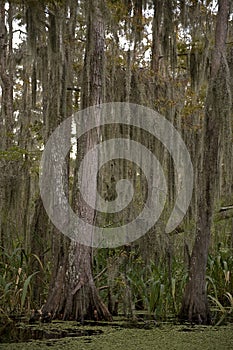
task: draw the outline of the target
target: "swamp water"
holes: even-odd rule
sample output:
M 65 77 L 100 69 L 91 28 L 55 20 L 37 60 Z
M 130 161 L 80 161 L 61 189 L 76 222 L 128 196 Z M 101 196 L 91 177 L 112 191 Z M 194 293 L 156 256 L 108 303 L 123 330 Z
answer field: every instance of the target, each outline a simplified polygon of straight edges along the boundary
M 225 350 L 233 350 L 233 324 L 228 324 L 224 326 L 201 326 L 181 325 L 170 323 L 172 322 L 157 324 L 152 321 L 131 322 L 119 320 L 110 323 L 104 322 L 88 322 L 83 325 L 72 321 L 54 321 L 49 324 L 37 324 L 31 325 L 20 322 L 16 323 L 10 322 L 2 326 L 0 330 L 0 349 L 9 350 L 43 349 L 82 350 L 119 350 L 123 349 L 130 350 L 150 350 L 154 349 L 163 350 L 187 350 L 212 350 L 216 349 Z

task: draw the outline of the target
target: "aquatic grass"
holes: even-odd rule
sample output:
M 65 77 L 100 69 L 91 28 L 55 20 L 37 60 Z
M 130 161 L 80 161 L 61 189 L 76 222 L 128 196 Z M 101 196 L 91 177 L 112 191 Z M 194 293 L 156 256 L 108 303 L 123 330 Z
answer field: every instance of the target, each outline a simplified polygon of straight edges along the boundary
M 16 247 L 11 254 L 3 250 L 1 251 L 0 268 L 0 313 L 9 315 L 14 314 L 20 314 L 24 312 L 24 311 L 29 312 L 31 308 L 32 302 L 31 290 L 30 286 L 33 278 L 39 271 L 36 271 L 30 274 L 30 254 L 26 254 L 25 250 L 21 248 Z M 37 256 L 37 261 L 39 258 Z
M 219 249 L 216 255 L 209 254 L 208 259 L 206 280 L 207 284 L 206 286 L 208 294 L 217 299 L 220 303 L 224 305 L 227 301 L 223 295 L 233 290 L 233 278 L 232 274 L 233 268 L 233 260 L 232 253 L 230 249 Z
M 148 266 L 144 266 L 142 262 L 138 263 L 138 267 L 135 262 L 131 269 L 129 270 L 128 277 L 130 281 L 132 292 L 133 300 L 136 304 L 141 300 L 143 304 L 144 310 L 146 312 L 153 318 L 164 320 L 171 315 L 176 315 L 179 309 L 187 276 L 183 263 L 179 262 L 174 258 L 172 262 L 172 269 L 169 270 L 167 264 L 161 259 L 157 265 L 152 261 Z
M 215 322 L 216 327 L 217 326 L 220 325 L 225 321 L 231 319 L 233 319 L 233 297 L 231 293 L 227 292 L 228 293 L 224 293 L 224 295 L 228 301 L 229 305 L 228 303 L 229 306 L 222 305 L 220 301 L 216 298 L 210 295 L 208 295 L 208 297 L 212 303 L 213 306 L 211 310 L 213 311 L 211 312 L 216 312 L 218 316 L 217 317 L 217 322 Z

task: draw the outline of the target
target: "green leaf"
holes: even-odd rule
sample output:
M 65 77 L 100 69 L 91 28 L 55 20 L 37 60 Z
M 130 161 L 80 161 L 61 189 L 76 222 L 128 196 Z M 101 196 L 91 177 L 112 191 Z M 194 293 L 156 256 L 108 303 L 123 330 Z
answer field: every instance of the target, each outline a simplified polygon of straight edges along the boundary
M 21 312 L 23 308 L 25 303 L 28 287 L 33 276 L 37 274 L 40 271 L 36 271 L 36 272 L 32 274 L 25 280 L 22 292 L 21 301 Z
M 213 297 L 214 296 L 208 295 L 209 298 L 215 303 L 218 308 L 215 310 L 218 311 L 224 314 L 226 313 L 226 309 L 224 307 L 219 301 L 218 299 Z
M 36 254 L 32 254 L 32 255 L 38 262 L 42 270 L 43 272 L 44 270 L 44 268 L 42 263 L 40 259 Z

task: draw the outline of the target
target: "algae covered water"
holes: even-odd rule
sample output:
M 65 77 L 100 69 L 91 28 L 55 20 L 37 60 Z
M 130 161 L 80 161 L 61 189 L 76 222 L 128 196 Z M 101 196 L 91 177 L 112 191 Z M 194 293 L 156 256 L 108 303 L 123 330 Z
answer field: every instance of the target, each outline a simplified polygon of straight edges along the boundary
M 136 349 L 143 350 L 159 349 L 196 350 L 233 349 L 233 324 L 229 324 L 222 326 L 207 326 L 177 325 L 169 323 L 165 323 L 157 324 L 153 322 L 142 322 L 132 323 L 124 322 L 102 323 L 89 323 L 82 326 L 76 322 L 67 322 L 53 322 L 50 324 L 45 324 L 29 325 L 24 323 L 12 324 L 7 325 L 4 331 L 1 332 L 0 341 L 0 349 L 8 350 L 41 349 L 52 349 L 56 350 L 60 349 L 67 350 L 77 349 L 84 350 L 118 350 L 123 349 L 132 350 Z

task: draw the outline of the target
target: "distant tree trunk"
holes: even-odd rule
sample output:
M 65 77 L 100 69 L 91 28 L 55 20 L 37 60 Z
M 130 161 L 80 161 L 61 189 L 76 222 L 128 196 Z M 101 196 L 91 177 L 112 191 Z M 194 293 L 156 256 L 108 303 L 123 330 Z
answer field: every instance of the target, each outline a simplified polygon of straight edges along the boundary
M 158 80 L 159 66 L 160 36 L 160 22 L 162 19 L 162 10 L 163 6 L 161 2 L 162 1 L 155 0 L 153 1 L 154 7 L 154 13 L 152 31 L 153 34 L 152 49 L 151 68 L 154 74 L 154 92 L 155 98 L 158 98 Z
M 218 155 L 219 145 L 219 138 L 222 118 L 227 118 L 231 107 L 231 96 L 229 84 L 229 70 L 226 58 L 226 43 L 230 0 L 220 0 L 216 24 L 215 45 L 212 58 L 211 72 L 211 76 L 206 99 L 202 163 L 199 182 L 200 188 L 198 203 L 198 215 L 196 229 L 196 237 L 191 257 L 189 273 L 189 279 L 186 286 L 182 306 L 179 315 L 181 319 L 197 323 L 209 324 L 211 322 L 210 313 L 207 300 L 206 281 L 206 268 L 209 244 L 210 240 L 215 191 L 219 173 Z
M 44 312 L 51 312 L 54 318 L 59 316 L 65 319 L 74 319 L 82 321 L 86 318 L 91 319 L 104 319 L 111 320 L 111 316 L 108 310 L 101 300 L 94 282 L 92 271 L 92 248 L 80 244 L 72 241 L 66 245 L 65 249 L 59 248 L 53 275 L 53 279 L 46 304 L 43 309 Z M 87 4 L 88 19 L 87 24 L 87 36 L 86 51 L 84 63 L 84 68 L 82 98 L 81 108 L 102 103 L 103 79 L 104 41 L 104 27 L 101 9 L 101 0 L 89 0 Z M 84 203 L 80 199 L 75 176 L 74 180 L 73 199 L 73 207 L 83 219 L 92 224 L 95 222 L 95 211 L 90 208 L 86 208 Z M 81 145 L 82 151 L 86 152 L 90 149 L 98 142 L 99 136 L 99 130 L 88 132 L 86 137 Z M 96 164 L 90 164 L 90 170 L 98 166 L 98 159 L 96 159 Z M 80 159 L 78 159 L 76 167 L 78 167 Z M 83 178 L 86 175 L 82 174 Z
M 8 17 L 6 14 L 5 1 L 0 1 L 0 77 L 1 95 L 0 118 L 0 149 L 3 151 L 8 151 L 13 144 L 13 77 L 14 73 L 12 43 L 13 34 L 12 27 L 12 4 L 9 4 Z M 15 216 L 12 220 L 12 211 L 14 210 L 13 195 L 13 190 L 16 180 L 16 174 L 18 174 L 18 167 L 16 162 L 5 162 L 4 159 L 0 159 L 0 237 L 0 245 L 2 248 L 6 246 L 7 238 L 10 237 L 14 229 L 12 229 L 15 223 Z M 6 22 L 8 26 L 7 29 Z

